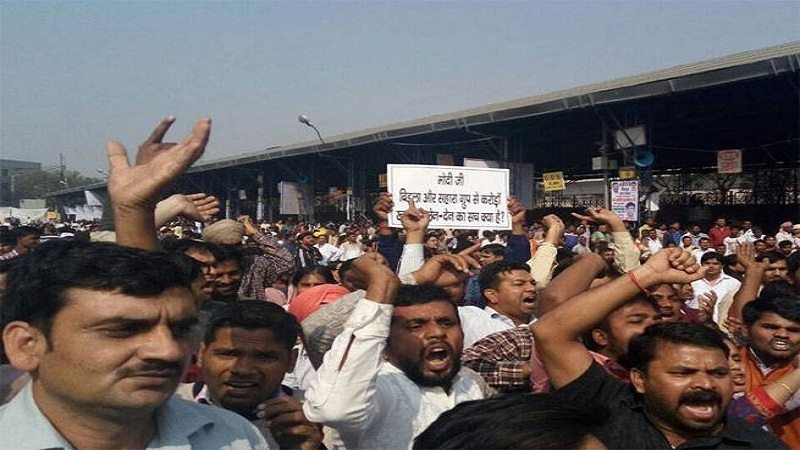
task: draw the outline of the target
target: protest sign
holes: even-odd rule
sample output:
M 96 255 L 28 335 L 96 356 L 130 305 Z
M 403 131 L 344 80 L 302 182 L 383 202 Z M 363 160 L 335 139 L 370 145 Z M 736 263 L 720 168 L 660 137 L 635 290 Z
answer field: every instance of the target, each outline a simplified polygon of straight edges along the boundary
M 622 181 L 611 181 L 611 210 L 619 216 L 623 221 L 638 221 L 639 213 L 639 180 L 626 180 Z
M 394 202 L 394 210 L 389 217 L 389 226 L 398 228 L 402 227 L 399 218 L 408 207 L 408 200 L 414 200 L 417 206 L 428 211 L 431 216 L 430 228 L 475 229 L 480 228 L 487 229 L 506 230 L 511 229 L 511 221 L 506 205 L 509 192 L 509 169 L 479 168 L 451 166 L 401 165 L 387 164 L 388 190 L 392 195 Z

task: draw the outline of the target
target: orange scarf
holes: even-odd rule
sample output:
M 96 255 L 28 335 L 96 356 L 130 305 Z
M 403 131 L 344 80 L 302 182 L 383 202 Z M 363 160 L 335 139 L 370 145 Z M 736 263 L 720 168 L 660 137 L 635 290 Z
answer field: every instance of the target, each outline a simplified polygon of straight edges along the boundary
M 741 348 L 740 352 L 745 369 L 746 379 L 746 390 L 749 394 L 755 388 L 764 386 L 778 380 L 795 368 L 789 362 L 781 365 L 773 370 L 767 375 L 763 375 L 757 363 L 750 352 L 747 346 Z M 772 431 L 791 449 L 800 449 L 800 410 L 796 410 L 780 415 L 768 420 L 767 422 Z

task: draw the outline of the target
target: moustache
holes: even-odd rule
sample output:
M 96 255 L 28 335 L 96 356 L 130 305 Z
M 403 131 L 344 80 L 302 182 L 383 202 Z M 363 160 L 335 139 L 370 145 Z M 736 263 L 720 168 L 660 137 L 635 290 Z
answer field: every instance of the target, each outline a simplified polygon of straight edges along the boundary
M 179 377 L 183 370 L 183 364 L 176 362 L 149 362 L 131 367 L 125 367 L 119 370 L 119 375 L 122 377 L 128 377 L 146 375 L 156 374 L 163 376 Z
M 693 404 L 705 404 L 712 403 L 721 404 L 722 400 L 721 396 L 717 393 L 713 391 L 701 390 L 697 390 L 685 394 L 680 397 L 680 403 Z

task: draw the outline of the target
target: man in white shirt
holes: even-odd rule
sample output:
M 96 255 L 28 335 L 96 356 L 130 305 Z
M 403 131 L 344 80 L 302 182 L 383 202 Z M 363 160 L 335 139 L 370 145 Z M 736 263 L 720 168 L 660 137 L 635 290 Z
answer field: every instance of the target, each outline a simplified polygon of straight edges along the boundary
M 324 229 L 319 229 L 312 234 L 317 240 L 316 246 L 319 250 L 322 256 L 321 265 L 326 266 L 333 262 L 338 262 L 342 256 L 343 252 L 342 250 L 328 242 L 328 232 Z
M 340 260 L 342 261 L 346 261 L 357 258 L 363 255 L 364 253 L 361 243 L 357 241 L 357 234 L 353 231 L 348 231 L 345 242 L 341 244 L 340 249 L 342 253 Z
M 490 264 L 483 268 L 479 276 L 479 283 L 481 292 L 485 299 L 487 306 L 483 309 L 472 306 L 459 307 L 459 315 L 464 326 L 464 343 L 467 348 L 475 342 L 490 334 L 519 326 L 528 325 L 534 317 L 538 304 L 536 296 L 536 283 L 531 276 L 528 266 L 522 263 L 505 260 L 501 260 Z
M 491 391 L 475 372 L 460 366 L 463 334 L 455 305 L 441 289 L 428 285 L 400 287 L 400 280 L 386 267 L 365 255 L 354 262 L 350 275 L 367 283 L 366 296 L 357 302 L 341 333 L 334 341 L 306 394 L 305 413 L 309 420 L 335 428 L 347 449 L 370 448 L 411 448 L 414 438 L 441 414 L 461 402 L 485 398 Z
M 700 261 L 703 255 L 710 252 L 716 251 L 710 247 L 710 238 L 699 238 L 699 247 L 691 251 L 692 255 L 696 261 Z
M 704 278 L 699 279 L 691 283 L 694 293 L 694 298 L 688 302 L 688 306 L 695 309 L 699 309 L 700 298 L 713 291 L 717 299 L 713 312 L 712 319 L 719 324 L 727 317 L 727 313 L 733 301 L 734 296 L 741 286 L 741 282 L 726 274 L 722 270 L 722 257 L 719 253 L 713 252 L 709 252 L 704 254 L 700 260 L 702 266 L 706 268 L 706 272 Z
M 793 225 L 791 221 L 786 221 L 780 225 L 780 227 L 778 231 L 775 235 L 776 242 L 778 243 L 785 240 L 792 241 L 792 229 Z

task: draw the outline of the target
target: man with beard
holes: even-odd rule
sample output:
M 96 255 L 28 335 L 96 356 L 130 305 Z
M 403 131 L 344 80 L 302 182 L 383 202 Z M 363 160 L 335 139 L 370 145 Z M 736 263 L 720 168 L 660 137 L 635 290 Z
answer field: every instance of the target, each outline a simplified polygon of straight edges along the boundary
M 533 328 L 538 350 L 552 385 L 566 401 L 588 407 L 599 403 L 609 409 L 609 421 L 595 431 L 595 436 L 608 448 L 635 448 L 666 449 L 698 447 L 713 449 L 742 448 L 786 448 L 777 438 L 734 417 L 725 417 L 733 392 L 728 363 L 728 349 L 718 332 L 699 325 L 676 323 L 655 324 L 630 341 L 628 356 L 632 367 L 629 384 L 611 378 L 592 358 L 577 338 L 595 323 L 647 287 L 663 283 L 686 283 L 702 277 L 703 273 L 690 255 L 677 249 L 666 249 L 653 256 L 642 266 L 604 285 L 577 295 L 543 316 Z
M 746 305 L 741 313 L 745 325 L 742 331 L 750 344 L 742 349 L 741 354 L 747 377 L 746 391 L 750 392 L 754 389 L 777 381 L 795 369 L 793 362 L 800 351 L 800 297 L 779 297 L 761 298 Z M 783 414 L 777 416 L 767 422 L 771 429 L 791 448 L 800 448 L 800 410 L 796 409 L 800 404 L 800 398 L 797 394 L 797 390 L 785 385 L 785 389 L 793 391 L 790 400 L 784 405 L 786 409 Z
M 355 260 L 349 276 L 358 279 L 367 285 L 365 297 L 357 302 L 341 333 L 334 341 L 306 394 L 305 413 L 309 420 L 335 428 L 347 449 L 370 448 L 398 449 L 411 447 L 414 438 L 443 412 L 464 401 L 486 398 L 490 390 L 473 371 L 459 366 L 463 335 L 456 306 L 442 289 L 426 285 L 400 287 L 400 280 L 385 266 L 378 264 L 368 255 Z

